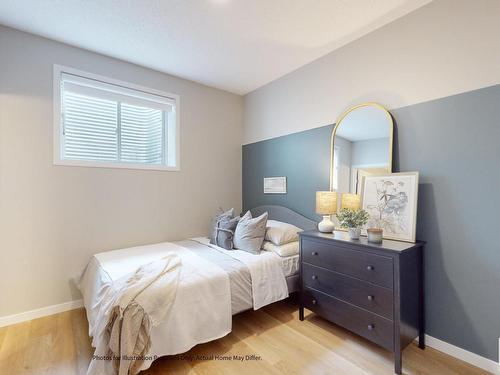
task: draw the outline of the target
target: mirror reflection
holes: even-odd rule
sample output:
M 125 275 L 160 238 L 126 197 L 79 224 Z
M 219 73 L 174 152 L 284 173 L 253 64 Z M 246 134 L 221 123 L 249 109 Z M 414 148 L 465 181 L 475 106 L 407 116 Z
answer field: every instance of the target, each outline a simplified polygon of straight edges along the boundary
M 331 169 L 331 189 L 340 193 L 360 194 L 363 176 L 382 174 L 392 172 L 392 147 L 393 125 L 392 118 L 387 110 L 375 103 L 367 103 L 352 108 L 345 113 L 338 122 L 332 134 L 333 158 Z

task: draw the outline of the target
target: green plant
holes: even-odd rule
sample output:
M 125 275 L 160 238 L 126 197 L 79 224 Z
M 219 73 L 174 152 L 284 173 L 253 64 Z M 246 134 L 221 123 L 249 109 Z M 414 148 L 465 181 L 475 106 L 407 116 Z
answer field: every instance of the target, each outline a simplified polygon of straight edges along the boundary
M 364 210 L 353 210 L 344 208 L 340 210 L 340 212 L 336 215 L 342 227 L 347 228 L 360 228 L 368 222 L 369 216 L 368 212 Z

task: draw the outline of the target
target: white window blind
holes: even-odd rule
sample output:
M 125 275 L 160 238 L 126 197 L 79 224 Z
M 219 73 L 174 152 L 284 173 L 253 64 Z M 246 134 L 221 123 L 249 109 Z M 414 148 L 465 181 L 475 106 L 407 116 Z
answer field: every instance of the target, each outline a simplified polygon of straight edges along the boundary
M 123 103 L 120 109 L 121 125 L 120 150 L 121 160 L 131 163 L 151 163 L 158 164 L 163 163 L 164 153 L 164 127 L 165 117 L 162 111 L 154 109 L 130 105 Z
M 78 75 L 61 72 L 60 77 L 60 155 L 61 165 L 66 161 L 71 161 L 70 165 L 113 166 L 140 168 L 144 166 L 154 167 L 166 167 L 159 169 L 177 168 L 177 124 L 175 115 L 176 99 L 132 88 Z
M 77 159 L 99 161 L 114 161 L 118 160 L 118 139 L 117 135 L 118 117 L 118 109 L 119 103 L 111 101 L 78 94 L 65 90 L 63 96 L 63 157 L 69 159 Z

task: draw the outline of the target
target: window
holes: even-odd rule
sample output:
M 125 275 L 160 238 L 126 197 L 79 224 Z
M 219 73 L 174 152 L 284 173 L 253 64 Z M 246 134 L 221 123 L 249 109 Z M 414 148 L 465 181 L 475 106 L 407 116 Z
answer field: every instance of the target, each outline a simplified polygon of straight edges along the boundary
M 160 92 L 70 69 L 54 66 L 54 96 L 55 138 L 54 163 L 62 165 L 171 170 L 179 170 L 179 139 L 178 118 L 176 114 L 179 100 L 178 96 Z

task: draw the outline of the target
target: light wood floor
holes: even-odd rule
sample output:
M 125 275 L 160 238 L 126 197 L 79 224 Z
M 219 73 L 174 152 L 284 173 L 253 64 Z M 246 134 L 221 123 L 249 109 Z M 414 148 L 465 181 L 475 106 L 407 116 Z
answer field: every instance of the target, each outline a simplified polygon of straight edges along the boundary
M 310 313 L 304 322 L 299 321 L 296 307 L 292 302 L 286 301 L 271 305 L 258 311 L 249 311 L 233 317 L 233 332 L 224 338 L 206 344 L 198 345 L 186 354 L 186 358 L 166 357 L 158 359 L 145 374 L 191 374 L 195 375 L 260 374 L 393 374 L 392 354 Z M 27 374 L 85 374 L 92 352 L 87 334 L 87 323 L 84 309 L 79 309 L 7 327 L 0 328 L 0 374 L 8 375 Z M 430 348 L 423 351 L 411 344 L 403 353 L 404 374 L 486 374 L 486 372 Z M 232 361 L 196 359 L 196 356 L 208 356 L 213 355 L 228 356 L 239 355 L 260 356 L 260 360 Z

